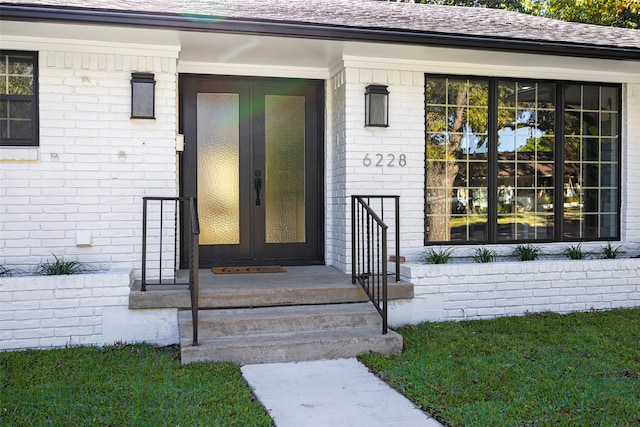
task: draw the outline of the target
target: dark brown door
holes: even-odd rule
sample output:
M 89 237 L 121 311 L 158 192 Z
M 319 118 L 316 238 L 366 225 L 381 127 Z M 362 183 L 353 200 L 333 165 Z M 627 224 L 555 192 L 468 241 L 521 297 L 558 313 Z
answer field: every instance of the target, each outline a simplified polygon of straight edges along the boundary
M 183 195 L 197 196 L 201 231 L 200 240 L 201 266 L 232 264 L 314 264 L 323 262 L 322 195 L 322 82 L 292 79 L 262 79 L 225 77 L 181 76 L 181 124 L 185 139 L 185 150 L 182 157 Z

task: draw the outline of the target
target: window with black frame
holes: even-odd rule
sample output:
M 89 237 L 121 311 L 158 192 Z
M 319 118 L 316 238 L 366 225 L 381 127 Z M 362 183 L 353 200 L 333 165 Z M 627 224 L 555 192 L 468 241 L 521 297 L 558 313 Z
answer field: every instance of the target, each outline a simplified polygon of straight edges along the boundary
M 519 241 L 555 241 L 610 240 L 619 238 L 619 155 L 620 85 L 588 84 L 550 81 L 426 75 L 425 244 L 440 243 L 505 243 Z
M 0 146 L 38 146 L 38 111 L 37 88 L 37 52 L 23 52 L 0 50 Z

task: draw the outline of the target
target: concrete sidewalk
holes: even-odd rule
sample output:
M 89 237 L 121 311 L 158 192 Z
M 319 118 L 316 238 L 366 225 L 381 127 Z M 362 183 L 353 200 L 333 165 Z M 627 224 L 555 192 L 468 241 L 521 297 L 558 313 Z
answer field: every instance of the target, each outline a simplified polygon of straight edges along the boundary
M 277 427 L 356 427 L 360 426 L 375 427 L 401 426 L 422 427 L 437 427 L 442 425 L 418 409 L 410 401 L 383 382 L 355 359 L 339 359 L 316 361 L 252 365 L 242 366 L 242 373 L 253 389 L 256 396 L 269 411 Z

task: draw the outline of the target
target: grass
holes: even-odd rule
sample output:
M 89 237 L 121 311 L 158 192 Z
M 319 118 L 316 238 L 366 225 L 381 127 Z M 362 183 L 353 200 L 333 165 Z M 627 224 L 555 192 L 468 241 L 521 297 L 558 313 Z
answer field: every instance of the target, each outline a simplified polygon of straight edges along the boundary
M 451 426 L 635 426 L 640 425 L 640 309 L 626 309 L 604 312 L 582 313 L 567 315 L 543 314 L 483 321 L 428 323 L 401 329 L 405 342 L 405 351 L 398 356 L 366 355 L 360 359 L 390 384 L 438 419 Z
M 136 426 L 140 425 L 207 426 L 272 426 L 273 422 L 266 411 L 253 397 L 237 366 L 232 364 L 196 364 L 180 366 L 178 349 L 172 347 L 159 349 L 148 345 L 116 345 L 103 348 L 83 347 L 42 351 L 8 352 L 0 353 L 0 426 L 50 425 L 81 426 Z

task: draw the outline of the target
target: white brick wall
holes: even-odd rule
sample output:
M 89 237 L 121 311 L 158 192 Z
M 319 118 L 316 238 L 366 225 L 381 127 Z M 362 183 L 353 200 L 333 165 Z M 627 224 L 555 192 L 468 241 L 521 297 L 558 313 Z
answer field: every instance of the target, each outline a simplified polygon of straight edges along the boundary
M 622 239 L 629 246 L 629 250 L 640 251 L 640 216 L 636 214 L 640 211 L 640 195 L 637 190 L 640 186 L 640 138 L 640 83 L 628 84 L 623 86 L 623 119 L 622 129 L 623 133 L 622 154 Z
M 376 195 L 401 195 L 401 240 L 404 252 L 422 246 L 422 235 L 415 232 L 423 227 L 424 138 L 424 73 L 380 68 L 346 67 L 333 76 L 332 83 L 334 90 L 331 108 L 333 120 L 331 156 L 328 160 L 333 176 L 329 177 L 335 185 L 330 194 L 331 200 L 330 209 L 332 213 L 331 234 L 333 265 L 350 272 L 351 206 L 350 196 L 355 194 Z M 389 128 L 364 128 L 364 97 L 365 87 L 371 84 L 388 85 L 390 103 Z M 370 167 L 364 164 L 365 157 L 372 160 Z M 399 164 L 400 154 L 407 163 L 403 166 Z M 384 160 L 377 166 L 380 154 Z M 394 156 L 393 166 L 388 165 Z M 393 220 L 393 216 L 388 216 L 384 219 Z M 393 233 L 388 237 L 393 241 Z
M 389 323 L 395 326 L 428 321 L 477 319 L 550 311 L 559 313 L 628 307 L 640 307 L 640 259 L 600 259 L 596 260 L 571 260 L 512 262 L 498 262 L 483 264 L 401 265 L 402 278 L 413 283 L 415 296 L 412 300 L 390 302 Z
M 179 342 L 176 309 L 140 310 L 128 310 L 129 287 L 133 279 L 133 271 L 126 269 L 113 269 L 109 273 L 57 276 L 0 277 L 0 350 L 35 348 L 62 347 L 69 345 L 108 345 L 117 341 L 130 342 L 144 341 L 161 345 Z
M 53 259 L 53 254 L 68 260 L 79 260 L 104 270 L 116 265 L 140 268 L 142 197 L 146 195 L 177 196 L 175 140 L 177 130 L 176 113 L 177 76 L 175 56 L 153 57 L 147 52 L 121 54 L 122 49 L 101 47 L 100 53 L 83 51 L 77 46 L 58 45 L 55 49 L 46 44 L 46 51 L 34 44 L 33 50 L 39 50 L 40 144 L 38 148 L 0 149 L 0 265 L 29 272 L 38 263 Z M 148 72 L 156 74 L 156 120 L 130 120 L 130 81 L 132 72 Z M 76 237 L 82 231 L 91 232 L 91 247 L 78 247 Z M 2 48 L 12 49 L 10 42 Z M 19 159 L 32 158 L 29 162 Z
M 424 73 L 439 73 L 520 76 L 552 78 L 570 79 L 565 70 L 545 69 L 526 69 L 517 64 L 492 68 L 486 65 L 479 71 L 468 64 L 417 63 L 406 64 L 349 57 L 334 71 L 331 83 L 333 89 L 331 109 L 332 124 L 331 135 L 331 146 L 328 150 L 327 183 L 332 182 L 332 187 L 327 186 L 328 210 L 331 220 L 327 222 L 329 263 L 339 268 L 350 272 L 350 195 L 355 194 L 401 195 L 401 254 L 415 260 L 423 250 L 424 220 Z M 621 244 L 630 255 L 640 252 L 640 217 L 633 213 L 640 211 L 640 198 L 633 189 L 640 187 L 640 174 L 635 172 L 640 161 L 640 87 L 636 76 L 629 75 L 627 84 L 623 75 L 609 76 L 598 73 L 590 77 L 592 81 L 623 82 L 623 115 L 621 165 L 622 177 Z M 388 128 L 364 128 L 364 89 L 369 84 L 389 85 L 390 115 Z M 378 153 L 383 155 L 404 153 L 408 164 L 403 168 L 364 166 L 363 159 L 367 155 L 375 161 Z M 466 246 L 462 252 L 474 253 L 475 247 Z M 589 80 L 583 71 L 582 79 Z M 498 247 L 499 252 L 508 248 Z M 557 247 L 552 252 L 561 251 Z

